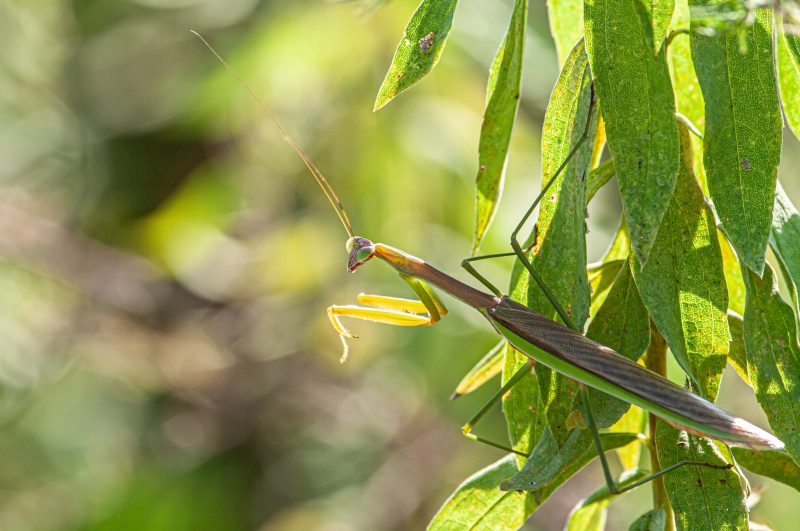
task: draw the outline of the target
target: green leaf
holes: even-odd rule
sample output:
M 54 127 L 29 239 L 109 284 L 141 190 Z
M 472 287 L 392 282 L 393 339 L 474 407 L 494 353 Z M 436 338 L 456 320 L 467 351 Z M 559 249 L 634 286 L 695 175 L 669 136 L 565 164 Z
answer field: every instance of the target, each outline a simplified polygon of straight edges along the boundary
M 606 130 L 608 145 L 614 161 L 625 213 L 630 231 L 633 248 L 640 264 L 646 262 L 674 188 L 679 166 L 679 142 L 673 94 L 663 45 L 657 56 L 653 52 L 655 48 L 652 18 L 648 19 L 645 7 L 635 0 L 587 0 L 585 4 L 586 43 Z
M 569 531 L 589 531 L 593 530 L 604 531 L 608 505 L 619 497 L 610 492 L 608 485 L 604 485 L 579 502 L 569 515 L 568 523 L 565 529 Z M 646 477 L 650 474 L 645 470 L 638 469 L 624 472 L 615 482 L 618 487 L 622 488 Z
M 786 34 L 787 38 L 786 43 L 788 47 L 788 50 L 791 54 L 793 60 L 798 64 L 800 64 L 800 38 L 793 34 Z M 783 26 L 783 21 L 781 21 L 781 26 Z
M 550 27 L 556 46 L 559 63 L 562 68 L 566 61 L 567 57 L 577 41 L 582 37 L 584 32 L 583 9 L 583 0 L 548 0 L 547 4 Z
M 625 414 L 614 424 L 608 430 L 612 432 L 633 433 L 643 433 L 646 422 L 645 412 L 640 408 L 632 405 Z M 630 470 L 638 467 L 640 460 L 642 449 L 642 444 L 638 443 L 625 446 L 616 450 L 619 459 L 621 464 L 625 470 Z
M 657 54 L 664 43 L 670 23 L 672 19 L 675 8 L 675 0 L 652 0 L 649 2 L 642 2 L 640 5 L 647 13 L 646 17 L 641 10 L 639 15 L 644 19 L 642 23 L 651 22 L 652 26 L 653 55 Z
M 508 151 L 516 118 L 520 95 L 528 0 L 516 0 L 509 28 L 492 66 L 488 89 L 487 105 L 481 129 L 479 145 L 479 168 L 476 180 L 476 227 L 471 254 L 475 255 L 496 211 L 503 183 Z
M 532 263 L 557 299 L 561 302 L 575 324 L 580 328 L 587 319 L 590 301 L 589 287 L 586 269 L 586 183 L 585 178 L 590 161 L 597 116 L 595 112 L 588 131 L 589 135 L 573 158 L 551 185 L 541 203 L 537 222 L 538 240 L 533 249 Z M 546 185 L 581 138 L 585 130 L 591 99 L 591 81 L 586 53 L 581 40 L 572 50 L 553 91 L 545 116 L 542 140 L 542 187 Z M 527 305 L 552 319 L 560 321 L 556 312 L 537 284 L 529 283 Z
M 667 53 L 676 101 L 676 111 L 690 120 L 702 135 L 705 128 L 705 105 L 692 59 L 689 33 L 675 35 L 668 48 Z M 707 185 L 703 161 L 703 139 L 695 135 L 691 135 L 690 140 L 692 147 L 693 171 L 705 194 L 708 195 Z M 689 7 L 686 0 L 677 0 L 675 7 L 675 14 L 670 28 L 672 31 L 689 29 L 690 25 Z
M 780 260 L 782 268 L 785 272 L 785 279 L 791 289 L 796 313 L 800 308 L 798 297 L 798 286 L 800 286 L 800 214 L 785 193 L 781 185 L 777 183 L 772 229 L 770 236 L 770 245 L 773 250 Z
M 773 479 L 800 491 L 800 468 L 785 450 L 755 450 L 733 447 L 732 452 L 739 465 L 753 473 Z
M 610 499 L 585 505 L 581 503 L 572 510 L 569 516 L 567 525 L 565 529 L 569 531 L 602 531 L 605 529 L 607 517 L 607 507 L 610 503 Z
M 589 449 L 585 441 L 591 441 L 591 436 L 587 430 L 575 429 L 570 431 L 566 440 L 560 447 L 548 425 L 544 430 L 540 439 L 518 474 L 505 482 L 500 487 L 506 490 L 521 490 L 538 491 L 544 488 L 558 478 L 568 469 L 584 456 Z
M 684 530 L 693 531 L 729 529 L 748 529 L 748 510 L 745 502 L 746 498 L 738 474 L 733 470 L 713 469 L 705 466 L 685 465 L 664 475 L 664 482 L 675 516 L 675 521 L 678 531 Z M 656 430 L 656 444 L 659 463 L 663 469 L 684 460 L 697 461 L 718 465 L 724 465 L 732 461 L 724 456 L 729 452 L 723 444 L 717 446 L 709 439 L 687 434 L 659 420 Z
M 540 396 L 538 383 L 535 373 L 531 372 L 516 384 L 503 399 L 503 409 L 507 424 L 512 445 L 515 449 L 526 454 L 530 454 L 546 427 L 547 420 L 544 407 Z M 519 260 L 515 260 L 512 269 L 511 280 L 509 288 L 509 297 L 518 301 L 523 301 L 527 298 L 529 275 L 527 271 Z M 505 351 L 505 361 L 502 379 L 503 383 L 507 382 L 530 358 L 508 345 Z M 526 248 L 530 246 L 535 236 L 535 229 L 524 244 Z M 518 460 L 521 467 L 524 459 L 519 456 Z
M 650 341 L 649 318 L 636 289 L 626 262 L 620 270 L 604 302 L 587 331 L 587 337 L 604 344 L 630 359 L 636 360 L 643 354 Z M 566 415 L 559 420 L 559 428 L 566 434 L 561 441 L 556 438 L 552 423 L 543 433 L 540 440 L 521 472 L 522 489 L 538 489 L 561 474 L 595 445 L 589 431 L 585 429 L 566 429 Z M 629 408 L 629 404 L 594 389 L 589 389 L 593 415 L 596 425 L 601 428 L 615 424 Z M 561 409 L 568 414 L 582 407 L 577 392 L 575 398 L 568 396 L 560 399 L 564 401 Z M 536 366 L 537 376 L 541 377 L 541 363 Z
M 634 361 L 638 360 L 650 344 L 650 319 L 631 275 L 631 269 L 626 262 L 619 272 L 603 304 L 589 326 L 586 336 L 614 350 L 620 354 Z M 630 404 L 590 387 L 589 392 L 595 424 L 601 429 L 615 424 L 629 408 Z
M 724 232 L 718 230 L 718 239 L 723 261 L 723 266 L 728 294 L 728 307 L 740 315 L 744 313 L 746 294 L 742 272 L 741 264 L 733 250 Z
M 423 0 L 408 22 L 397 48 L 389 70 L 380 88 L 374 107 L 376 111 L 385 105 L 401 92 L 411 87 L 431 71 L 438 61 L 444 48 L 452 23 L 453 15 L 457 0 Z
M 462 483 L 443 505 L 430 523 L 428 529 L 432 531 L 480 530 L 515 529 L 520 528 L 538 506 L 533 497 L 526 493 L 500 491 L 498 487 L 502 481 L 514 475 L 518 471 L 513 453 L 475 474 Z
M 614 282 L 622 266 L 626 264 L 626 260 L 613 260 L 606 262 L 602 262 L 591 264 L 587 267 L 588 277 L 591 286 L 592 300 L 590 310 L 590 315 L 595 316 L 605 300 L 607 294 Z
M 509 436 L 513 448 L 525 454 L 529 454 L 535 446 L 547 424 L 546 410 L 540 395 L 538 381 L 535 373 L 531 372 L 516 384 L 505 396 L 503 400 L 503 409 L 509 432 Z M 530 359 L 507 344 L 505 351 L 505 363 L 503 371 L 503 384 L 507 381 Z M 520 456 L 519 461 L 524 461 Z
M 796 137 L 800 138 L 800 39 L 795 35 L 789 35 L 783 32 L 782 23 L 776 36 L 777 58 L 777 67 L 781 98 L 785 115 L 789 126 Z
M 576 429 L 571 431 L 566 443 L 560 449 L 549 428 L 544 430 L 540 441 L 523 467 L 517 474 L 502 483 L 500 488 L 504 490 L 523 490 L 536 492 L 542 502 L 557 488 L 597 456 L 596 447 L 593 443 L 587 446 L 583 441 L 592 439 L 590 432 L 584 429 Z M 603 447 L 606 451 L 624 446 L 637 440 L 637 434 L 625 433 L 602 433 L 600 436 Z
M 796 462 L 800 462 L 800 439 L 797 435 L 800 430 L 800 352 L 797 342 L 797 332 L 794 314 L 791 307 L 783 301 L 778 291 L 777 280 L 771 267 L 767 264 L 762 278 L 749 270 L 745 276 L 747 299 L 744 317 L 744 335 L 749 375 L 759 403 L 766 413 L 772 430 L 786 444 L 786 448 Z
M 751 387 L 752 387 L 748 372 L 748 367 L 744 339 L 744 328 L 742 316 L 730 310 L 728 312 L 728 322 L 731 335 L 731 341 L 728 354 L 728 361 L 740 377 Z
M 576 326 L 581 328 L 588 317 L 590 302 L 589 284 L 586 269 L 585 215 L 586 209 L 586 185 L 585 178 L 591 158 L 597 115 L 593 113 L 588 136 L 570 162 L 557 177 L 540 204 L 538 222 L 538 240 L 532 251 L 531 262 L 558 301 L 562 304 Z M 592 95 L 591 80 L 586 53 L 581 40 L 573 48 L 556 83 L 545 117 L 542 141 L 542 185 L 545 186 L 581 138 L 586 128 Z M 546 405 L 548 423 L 559 445 L 565 441 L 567 430 L 563 420 L 570 414 L 569 407 L 576 388 L 575 383 L 562 375 L 540 364 L 536 369 L 541 395 Z M 537 283 L 529 281 L 526 305 L 545 316 L 560 321 L 558 314 Z
M 646 513 L 633 522 L 628 529 L 628 531 L 664 531 L 666 524 L 666 515 L 664 509 L 655 509 Z
M 616 173 L 614 167 L 613 160 L 607 160 L 595 168 L 590 171 L 587 180 L 586 202 L 588 204 L 600 188 L 607 184 Z
M 707 175 L 709 191 L 717 213 L 737 253 L 749 268 L 760 274 L 764 268 L 766 248 L 771 224 L 775 184 L 782 143 L 782 121 L 773 62 L 771 9 L 756 10 L 753 24 L 735 31 L 706 35 L 694 31 L 691 36 L 692 55 L 705 102 L 704 163 Z M 690 0 L 690 6 L 702 9 L 721 3 L 721 0 Z M 741 50 L 739 35 L 744 39 L 746 51 Z
M 613 240 L 609 247 L 604 254 L 603 261 L 622 259 L 627 259 L 630 253 L 631 244 L 630 240 L 630 236 L 624 214 L 623 214 L 620 220 L 620 224 Z
M 455 391 L 451 397 L 453 399 L 471 392 L 478 388 L 495 376 L 501 373 L 503 368 L 506 345 L 506 341 L 503 339 L 482 358 L 459 383 Z
M 691 155 L 688 130 L 684 124 L 679 124 L 682 149 L 681 169 L 675 191 L 653 247 L 653 259 L 642 268 L 637 263 L 632 266 L 635 279 L 645 305 L 679 363 L 697 384 L 703 397 L 714 401 L 718 391 L 721 374 L 725 366 L 730 338 L 727 321 L 727 293 L 722 264 L 722 259 L 714 217 L 692 172 Z

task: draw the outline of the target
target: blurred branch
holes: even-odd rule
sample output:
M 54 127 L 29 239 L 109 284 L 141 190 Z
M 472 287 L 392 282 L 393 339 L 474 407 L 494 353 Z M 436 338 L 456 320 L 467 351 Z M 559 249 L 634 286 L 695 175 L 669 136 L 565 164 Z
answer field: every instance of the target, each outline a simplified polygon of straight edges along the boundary
M 29 196 L 15 192 L 13 197 L 0 202 L 0 260 L 13 260 L 40 274 L 58 279 L 96 300 L 155 325 L 160 323 L 162 316 L 171 315 L 164 307 L 179 311 L 200 307 L 219 308 L 220 303 L 202 298 L 186 290 L 163 274 L 154 264 L 136 255 L 112 248 L 70 229 L 55 221 L 39 216 L 36 212 L 52 212 L 57 210 Z

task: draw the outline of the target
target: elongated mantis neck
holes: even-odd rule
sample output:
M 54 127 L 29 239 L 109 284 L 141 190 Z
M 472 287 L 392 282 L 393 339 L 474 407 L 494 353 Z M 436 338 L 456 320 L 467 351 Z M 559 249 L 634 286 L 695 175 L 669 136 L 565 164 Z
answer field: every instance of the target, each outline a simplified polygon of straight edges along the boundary
M 379 258 L 391 266 L 402 275 L 415 278 L 428 283 L 442 291 L 479 310 L 484 310 L 495 306 L 500 302 L 498 298 L 474 288 L 442 272 L 420 259 L 395 248 L 379 243 L 373 244 L 370 240 L 360 237 L 351 238 L 350 256 L 348 265 L 348 269 L 351 273 L 374 256 Z

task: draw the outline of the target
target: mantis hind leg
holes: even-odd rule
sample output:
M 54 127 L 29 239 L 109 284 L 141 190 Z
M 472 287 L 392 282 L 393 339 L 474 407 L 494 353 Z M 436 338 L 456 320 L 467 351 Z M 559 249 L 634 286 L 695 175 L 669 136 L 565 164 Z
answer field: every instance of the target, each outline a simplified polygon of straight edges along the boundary
M 518 235 L 521 230 L 543 198 L 559 176 L 574 157 L 590 133 L 595 102 L 593 85 L 584 131 L 567 156 L 543 187 L 511 235 L 511 246 L 514 251 L 471 257 L 464 259 L 461 264 L 469 273 L 497 296 L 501 296 L 502 292 L 475 269 L 471 262 L 492 258 L 517 256 L 530 275 L 537 283 L 553 307 L 566 325 L 576 331 L 581 332 L 571 318 L 533 266 L 528 255 L 537 242 L 537 232 L 535 227 L 530 239 L 523 249 L 518 240 Z M 481 438 L 470 433 L 472 429 L 482 416 L 531 370 L 531 361 L 519 368 L 516 372 L 501 389 L 468 423 L 463 426 L 462 431 L 468 438 L 499 448 L 519 453 L 515 450 L 507 447 Z
M 528 256 L 531 250 L 536 243 L 537 236 L 535 230 L 530 242 L 523 248 L 518 239 L 519 233 L 527 222 L 542 199 L 566 167 L 575 156 L 580 148 L 589 136 L 596 101 L 594 95 L 594 88 L 592 84 L 590 101 L 584 131 L 563 161 L 544 186 L 511 234 L 510 243 L 513 251 L 472 257 L 463 260 L 462 265 L 468 272 L 496 295 L 501 295 L 500 291 L 479 273 L 475 269 L 470 262 L 484 259 L 508 256 L 517 256 L 530 275 L 535 281 L 566 325 L 576 331 L 580 331 L 561 304 L 535 269 Z

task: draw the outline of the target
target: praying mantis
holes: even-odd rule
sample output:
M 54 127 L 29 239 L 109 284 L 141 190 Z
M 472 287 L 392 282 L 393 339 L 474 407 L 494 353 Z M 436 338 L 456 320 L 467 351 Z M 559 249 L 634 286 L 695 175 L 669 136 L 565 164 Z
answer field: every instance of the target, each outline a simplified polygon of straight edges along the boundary
M 538 276 L 516 236 L 550 186 L 575 153 L 588 132 L 593 106 L 592 102 L 583 137 L 571 151 L 528 210 L 512 236 L 513 252 L 490 256 L 515 255 L 539 284 L 568 327 L 555 322 L 509 298 L 473 269 L 470 262 L 476 258 L 467 259 L 461 264 L 492 292 L 481 291 L 442 272 L 420 259 L 395 248 L 356 235 L 339 198 L 323 174 L 297 146 L 251 89 L 199 34 L 195 33 L 242 84 L 270 118 L 303 161 L 328 199 L 347 233 L 348 271 L 354 272 L 374 258 L 392 267 L 409 286 L 418 300 L 361 294 L 357 298 L 362 305 L 335 305 L 328 308 L 328 317 L 343 343 L 343 362 L 348 352 L 347 338 L 356 338 L 340 321 L 343 317 L 401 326 L 432 326 L 447 314 L 447 308 L 433 287 L 477 310 L 487 320 L 492 328 L 517 350 L 529 357 L 532 363 L 541 363 L 578 382 L 584 406 L 581 415 L 594 440 L 609 489 L 614 494 L 625 492 L 684 465 L 691 464 L 724 469 L 734 465 L 717 465 L 696 461 L 681 461 L 640 480 L 621 487 L 614 482 L 604 455 L 602 444 L 592 414 L 588 393 L 588 386 L 637 406 L 681 429 L 727 443 L 757 449 L 781 449 L 785 445 L 771 434 L 658 375 L 612 350 L 586 337 L 574 328 L 569 317 Z M 510 389 L 531 367 L 526 365 L 502 387 L 496 398 Z M 488 444 L 523 455 L 514 449 L 493 443 Z

